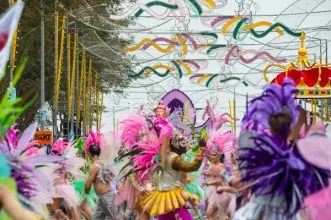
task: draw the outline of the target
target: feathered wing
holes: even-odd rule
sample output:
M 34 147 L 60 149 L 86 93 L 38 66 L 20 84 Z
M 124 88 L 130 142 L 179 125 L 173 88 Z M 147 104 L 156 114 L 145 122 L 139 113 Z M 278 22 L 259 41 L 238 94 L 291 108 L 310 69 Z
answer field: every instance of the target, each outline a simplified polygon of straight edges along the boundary
M 137 141 L 137 137 L 140 135 L 147 135 L 148 131 L 148 127 L 146 119 L 142 116 L 138 114 L 132 113 L 130 114 L 125 115 L 124 119 L 120 121 L 120 124 L 119 129 L 121 134 L 120 137 L 122 141 L 129 149 L 134 145 L 135 145 Z
M 282 196 L 286 199 L 286 212 L 291 215 L 296 213 L 302 207 L 304 199 L 309 193 L 313 193 L 321 189 L 328 184 L 328 178 L 331 176 L 329 171 L 314 166 L 303 159 L 296 149 L 292 145 L 288 145 L 286 141 L 282 141 L 266 134 L 259 134 L 254 131 L 249 131 L 243 133 L 239 138 L 238 143 L 240 155 L 237 159 L 238 163 L 238 167 L 241 173 L 242 181 L 253 184 L 251 188 L 252 193 L 257 196 L 262 195 L 270 195 L 275 197 Z
M 115 160 L 118 156 L 118 152 L 119 152 L 122 145 L 122 143 L 120 139 L 120 135 L 119 133 L 107 132 L 109 133 L 104 133 L 101 138 L 100 149 L 101 147 L 101 153 L 100 158 L 103 163 L 107 168 L 108 169 L 112 170 L 113 174 L 118 177 L 119 171 L 122 168 L 119 166 L 115 166 Z
M 26 149 L 35 144 L 37 143 L 31 141 L 37 128 L 37 123 L 33 123 L 23 132 L 18 141 L 16 149 L 16 155 L 20 154 L 22 151 Z
M 120 170 L 120 174 L 122 178 L 126 178 L 133 173 L 137 173 L 137 181 L 143 185 L 145 180 L 153 178 L 153 174 L 158 170 L 161 169 L 161 142 L 157 139 L 144 139 L 137 144 L 132 150 L 116 159 L 117 163 L 121 162 L 123 159 L 128 158 L 128 161 L 124 167 Z M 131 169 L 125 174 L 121 173 L 127 169 Z
M 137 147 L 141 152 L 139 154 L 132 156 L 131 160 L 132 162 L 132 169 L 138 173 L 137 181 L 141 183 L 143 183 L 144 178 L 150 178 L 156 170 L 157 171 L 161 166 L 161 144 L 158 140 L 154 140 L 150 139 L 146 140 Z
M 77 153 L 78 149 L 75 148 L 75 142 L 74 144 L 71 140 L 67 146 L 63 153 L 63 157 L 66 159 L 62 162 L 62 165 L 66 167 L 68 172 L 74 176 L 76 180 L 81 181 L 81 180 L 85 180 L 87 176 L 80 169 L 86 165 L 86 161 L 84 158 L 78 157 L 77 158 Z
M 207 105 L 205 111 L 203 115 L 203 120 L 205 120 L 205 116 L 208 115 L 208 117 L 209 117 L 211 121 L 215 121 L 216 119 L 216 118 L 213 107 L 211 106 L 208 100 L 207 101 Z

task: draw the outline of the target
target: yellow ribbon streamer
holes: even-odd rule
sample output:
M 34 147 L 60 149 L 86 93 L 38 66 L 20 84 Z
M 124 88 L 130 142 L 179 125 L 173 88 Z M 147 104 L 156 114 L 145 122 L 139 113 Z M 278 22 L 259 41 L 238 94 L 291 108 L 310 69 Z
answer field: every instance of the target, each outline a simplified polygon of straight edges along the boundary
M 211 13 L 216 6 L 215 2 L 212 0 L 202 0 L 201 3 L 205 5 L 204 6 L 208 7 L 209 10 L 203 12 L 206 14 L 207 14 Z
M 182 66 L 183 66 L 185 70 L 186 70 L 188 75 L 192 74 L 192 71 L 188 64 L 187 64 L 184 62 L 179 60 L 175 61 Z
M 212 74 L 207 74 L 205 75 L 198 79 L 200 80 L 197 80 L 197 83 L 199 84 L 203 83 L 201 82 L 208 78 L 214 75 Z
M 99 117 L 99 126 L 98 126 L 100 129 L 102 120 L 103 104 L 104 92 L 104 87 L 102 87 L 101 90 L 101 104 L 99 110 L 100 108 Z
M 236 17 L 235 17 L 231 19 L 223 26 L 221 31 L 223 35 L 224 34 L 225 34 L 230 27 L 235 23 L 241 20 L 241 18 L 242 17 L 238 16 Z
M 68 59 L 67 68 L 67 75 L 68 93 L 68 119 L 70 122 L 71 118 L 71 115 L 72 103 L 70 99 L 71 99 L 71 66 L 71 50 L 70 46 L 71 40 L 71 36 L 69 32 L 67 42 L 67 61 Z
M 64 47 L 64 43 L 65 29 L 66 15 L 63 15 L 62 24 L 61 30 L 62 29 L 61 37 L 60 52 L 58 60 L 58 65 L 56 77 L 55 95 L 54 106 L 56 110 L 57 108 L 59 97 L 60 83 L 61 79 L 62 65 L 63 53 Z M 55 49 L 58 50 L 58 48 Z
M 250 25 L 248 25 L 244 27 L 243 26 L 243 30 L 247 30 L 245 31 L 250 30 L 256 28 L 256 27 L 265 26 L 271 27 L 272 25 L 272 23 L 267 21 L 261 21 Z M 279 35 L 283 35 L 285 33 L 278 27 L 276 27 L 275 30 Z
M 174 71 L 174 68 L 173 67 L 161 64 L 156 65 L 152 66 L 152 69 L 156 70 L 156 69 L 160 68 L 165 69 L 170 71 Z M 150 74 L 151 70 L 146 70 L 145 72 L 145 76 L 148 76 Z
M 83 48 L 82 56 L 81 69 L 80 77 L 79 82 L 79 86 L 77 96 L 77 116 L 76 125 L 78 128 L 79 124 L 81 115 L 81 102 L 82 96 L 85 97 L 85 90 L 86 86 L 85 81 L 86 63 L 85 54 L 87 49 Z M 83 89 L 83 93 L 82 91 Z
M 185 40 L 180 34 L 176 34 L 177 37 L 179 42 L 182 46 L 183 50 L 183 55 L 187 55 L 188 51 L 188 48 Z
M 164 48 L 160 47 L 160 46 L 150 39 L 148 38 L 144 38 L 146 39 L 141 40 L 138 44 L 132 47 L 127 47 L 127 46 L 122 49 L 127 52 L 131 52 L 137 50 L 143 45 L 147 43 L 148 43 L 155 47 L 158 51 L 163 53 L 167 53 L 171 51 L 173 47 L 173 46 L 171 43 L 168 47 Z

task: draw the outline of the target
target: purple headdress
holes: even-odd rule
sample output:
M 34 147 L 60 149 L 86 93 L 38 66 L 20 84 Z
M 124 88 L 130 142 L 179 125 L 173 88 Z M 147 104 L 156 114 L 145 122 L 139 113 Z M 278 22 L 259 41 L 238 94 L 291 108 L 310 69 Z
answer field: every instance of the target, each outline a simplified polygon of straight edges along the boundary
M 243 119 L 243 129 L 249 127 L 255 131 L 260 124 L 263 130 L 269 128 L 269 124 L 268 124 L 270 116 L 272 116 L 281 113 L 288 115 L 292 118 L 291 127 L 292 129 L 298 121 L 299 113 L 299 105 L 296 105 L 295 100 L 295 95 L 299 92 L 296 88 L 295 84 L 292 79 L 286 78 L 281 86 L 274 84 L 268 84 L 264 86 L 264 93 L 259 97 L 252 100 Z
M 88 149 L 90 145 L 95 145 L 99 147 L 100 147 L 101 143 L 101 140 L 102 134 L 100 134 L 100 130 L 99 130 L 95 132 L 94 133 L 92 129 L 89 130 L 89 135 L 88 137 L 84 137 L 85 141 L 86 139 L 85 148 L 85 152 L 87 155 L 89 151 Z
M 319 168 L 306 161 L 299 153 L 293 143 L 288 144 L 286 140 L 280 139 L 269 135 L 265 133 L 259 134 L 254 131 L 247 131 L 240 136 L 238 143 L 240 155 L 237 159 L 239 169 L 241 173 L 242 182 L 252 183 L 251 190 L 255 197 L 262 195 L 269 195 L 272 197 L 284 197 L 286 202 L 286 214 L 291 216 L 297 212 L 304 204 L 304 198 L 310 193 L 316 192 L 328 185 L 328 179 L 331 176 L 328 170 Z

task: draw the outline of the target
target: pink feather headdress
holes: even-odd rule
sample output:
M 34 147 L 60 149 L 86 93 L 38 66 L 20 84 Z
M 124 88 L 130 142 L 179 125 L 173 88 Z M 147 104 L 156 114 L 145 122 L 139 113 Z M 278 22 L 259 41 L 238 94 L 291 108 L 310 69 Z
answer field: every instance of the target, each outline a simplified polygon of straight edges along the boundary
M 11 126 L 7 132 L 6 136 L 6 140 L 11 144 L 12 144 L 12 145 L 15 150 L 19 139 L 18 138 L 18 137 L 20 133 L 21 132 L 17 129 L 16 128 L 16 124 L 15 124 Z
M 235 151 L 236 150 L 235 145 L 237 138 L 236 140 L 236 136 L 231 133 L 227 133 L 213 132 L 210 136 L 207 143 L 207 152 L 209 153 L 214 152 L 218 152 L 221 154 L 222 154 Z
M 133 170 L 138 171 L 138 176 L 137 181 L 142 184 L 144 184 L 144 180 L 149 177 L 158 170 L 159 167 L 161 167 L 161 160 L 160 156 L 161 152 L 161 143 L 157 140 L 150 139 L 146 139 L 140 144 L 139 144 L 138 148 L 142 153 L 132 156 L 131 160 L 133 163 L 132 168 L 133 166 Z
M 130 113 L 120 122 L 120 126 L 119 129 L 121 133 L 121 139 L 122 141 L 129 149 L 130 150 L 132 146 L 136 144 L 137 142 L 138 141 L 148 137 L 149 132 L 146 120 L 144 117 L 138 114 L 134 113 Z
M 53 145 L 51 149 L 51 152 L 54 152 L 55 151 L 60 154 L 67 149 L 67 148 L 69 144 L 70 143 L 66 141 L 65 142 L 63 138 L 59 138 Z
M 85 151 L 87 155 L 88 153 L 88 147 L 91 145 L 95 145 L 99 147 L 100 147 L 101 143 L 101 140 L 102 134 L 100 134 L 100 130 L 99 130 L 95 132 L 94 133 L 92 129 L 89 130 L 89 135 L 88 137 L 84 137 L 85 141 L 86 139 L 85 147 Z

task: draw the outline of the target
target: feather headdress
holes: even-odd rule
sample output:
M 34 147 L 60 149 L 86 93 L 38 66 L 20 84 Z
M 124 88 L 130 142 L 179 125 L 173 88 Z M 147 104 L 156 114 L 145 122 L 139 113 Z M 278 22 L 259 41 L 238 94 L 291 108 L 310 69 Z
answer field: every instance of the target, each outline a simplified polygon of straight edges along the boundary
M 250 102 L 246 113 L 243 119 L 243 129 L 250 127 L 255 130 L 257 129 L 260 124 L 262 130 L 269 129 L 269 118 L 274 115 L 281 113 L 288 115 L 292 118 L 291 129 L 297 123 L 299 115 L 299 108 L 300 106 L 296 104 L 295 100 L 295 96 L 298 92 L 294 83 L 292 79 L 286 78 L 281 86 L 274 84 L 268 84 L 264 86 L 264 93 L 260 96 L 254 99 Z
M 62 154 L 67 148 L 69 144 L 70 143 L 66 141 L 62 138 L 60 138 L 55 142 L 54 142 L 51 149 L 51 153 L 54 154 Z
M 215 132 L 212 133 L 208 139 L 207 146 L 207 152 L 211 153 L 211 152 L 215 151 L 220 153 L 221 154 L 228 153 L 232 152 L 236 150 L 234 146 L 235 146 L 236 142 L 236 136 L 229 132 L 223 134 L 215 131 Z
M 100 147 L 102 134 L 100 132 L 100 130 L 99 130 L 95 132 L 91 129 L 90 128 L 88 137 L 84 137 L 85 141 L 86 140 L 85 147 L 85 151 L 86 155 L 89 151 L 88 152 L 88 147 L 91 145 L 95 145 L 99 147 Z
M 75 146 L 81 154 L 85 155 L 85 146 L 86 140 L 84 138 L 80 137 L 81 138 L 78 138 L 76 142 L 76 146 Z
M 328 178 L 330 178 L 330 173 L 328 170 L 319 168 L 306 161 L 300 154 L 296 148 L 285 140 L 271 136 L 265 133 L 260 134 L 255 131 L 248 131 L 240 135 L 238 142 L 240 155 L 237 159 L 238 167 L 241 173 L 242 182 L 252 183 L 251 190 L 255 197 L 262 195 L 269 195 L 273 198 L 280 197 L 284 198 L 286 202 L 286 213 L 290 216 L 296 213 L 302 206 L 304 202 L 304 198 L 310 193 L 316 192 L 328 185 Z
M 121 139 L 122 141 L 129 149 L 130 150 L 132 146 L 136 144 L 138 141 L 148 137 L 149 133 L 148 127 L 146 119 L 142 116 L 138 114 L 134 113 L 126 114 L 125 119 L 124 119 L 120 122 L 120 126 L 119 129 L 121 133 Z

